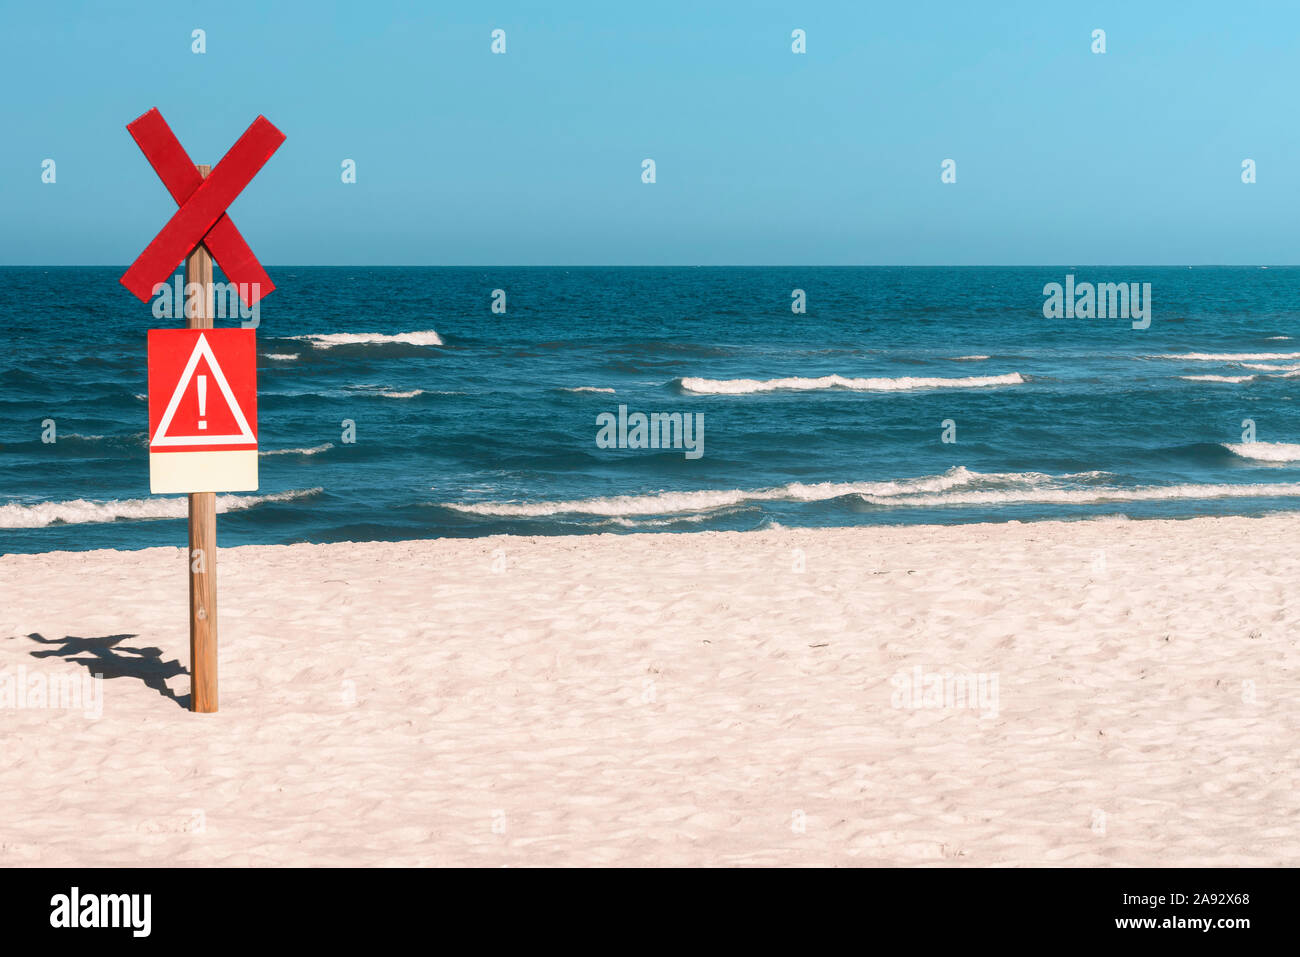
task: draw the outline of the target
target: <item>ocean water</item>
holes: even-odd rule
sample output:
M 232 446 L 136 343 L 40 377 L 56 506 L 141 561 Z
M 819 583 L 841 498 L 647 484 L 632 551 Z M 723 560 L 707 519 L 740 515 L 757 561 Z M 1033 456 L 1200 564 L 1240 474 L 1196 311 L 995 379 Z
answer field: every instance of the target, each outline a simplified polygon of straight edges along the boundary
M 221 545 L 522 534 L 539 535 L 902 523 L 946 523 L 1124 516 L 1134 519 L 1265 513 L 1300 509 L 1300 268 L 1074 267 L 1011 268 L 273 268 L 278 290 L 264 302 L 258 332 L 261 490 L 219 497 Z M 147 328 L 166 325 L 117 284 L 122 268 L 0 268 L 0 552 L 183 545 L 185 497 L 149 495 L 145 349 Z M 1150 282 L 1151 327 L 1139 331 L 1126 319 L 1044 319 L 1045 283 Z M 598 447 L 598 415 L 636 412 L 702 415 L 702 451 Z M 490 311 L 493 289 L 506 291 L 506 315 Z M 806 314 L 791 311 L 793 289 L 807 293 Z M 46 419 L 55 420 L 56 442 L 41 441 Z M 355 422 L 355 442 L 345 442 L 343 420 Z

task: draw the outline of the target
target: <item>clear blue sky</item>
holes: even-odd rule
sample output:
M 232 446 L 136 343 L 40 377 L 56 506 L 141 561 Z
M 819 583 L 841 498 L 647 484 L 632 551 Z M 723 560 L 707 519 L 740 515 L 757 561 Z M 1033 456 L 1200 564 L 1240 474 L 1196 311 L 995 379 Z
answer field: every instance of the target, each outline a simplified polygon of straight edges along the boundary
M 1300 81 L 1300 7 L 1293 3 L 1101 2 L 714 3 L 411 2 L 39 4 L 13 1 L 0 14 L 0 264 L 126 264 L 175 208 L 123 127 L 157 105 L 196 162 L 215 162 L 259 112 L 283 129 L 289 139 L 231 210 L 252 248 L 267 264 L 703 264 L 1300 263 L 1300 130 L 1293 104 Z M 494 27 L 507 30 L 507 54 L 489 52 Z M 1108 53 L 1090 53 L 1092 29 L 1106 29 Z M 807 55 L 790 53 L 790 33 L 807 30 Z M 940 163 L 957 160 L 957 184 L 940 184 Z M 357 184 L 340 183 L 340 162 L 357 161 Z M 56 159 L 57 184 L 41 184 L 41 161 Z M 207 31 L 207 54 L 191 53 L 191 30 Z M 656 160 L 658 183 L 641 183 L 641 160 Z M 1258 183 L 1241 184 L 1244 158 L 1258 163 Z

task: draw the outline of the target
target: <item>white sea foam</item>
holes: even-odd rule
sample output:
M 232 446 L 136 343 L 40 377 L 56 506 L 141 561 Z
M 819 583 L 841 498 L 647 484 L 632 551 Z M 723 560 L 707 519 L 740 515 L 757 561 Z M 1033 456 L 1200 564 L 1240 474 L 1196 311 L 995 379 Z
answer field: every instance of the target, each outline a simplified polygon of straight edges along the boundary
M 1270 340 L 1289 340 L 1293 337 L 1287 336 L 1273 336 L 1269 337 L 1266 337 Z
M 1205 353 L 1159 354 L 1150 356 L 1146 358 L 1172 360 L 1220 362 L 1244 362 L 1259 361 L 1296 360 L 1300 359 L 1300 352 L 1282 353 Z
M 744 506 L 735 506 L 714 511 L 680 514 L 667 518 L 629 517 L 614 517 L 606 519 L 599 524 L 604 525 L 608 524 L 628 528 L 654 528 L 671 527 L 686 523 L 696 524 L 746 510 Z
M 261 455 L 314 455 L 327 450 L 333 448 L 334 444 L 329 441 L 320 445 L 306 448 L 267 449 L 259 450 Z
M 308 341 L 315 347 L 325 349 L 343 345 L 374 344 L 387 344 L 400 343 L 424 346 L 433 346 L 442 345 L 443 341 L 436 331 L 428 330 L 394 334 L 358 333 L 311 334 L 287 337 Z
M 401 390 L 395 389 L 385 384 L 367 383 L 361 383 L 342 386 L 342 394 L 353 394 L 360 393 L 364 395 L 400 399 L 406 399 L 425 394 L 426 390 L 421 389 Z M 436 391 L 432 394 L 462 394 L 460 393 L 448 393 Z
M 71 524 L 111 522 L 119 520 L 145 520 L 183 518 L 188 515 L 188 499 L 181 497 L 114 500 L 97 502 L 80 499 L 67 501 L 30 504 L 9 504 L 0 506 L 0 528 L 16 529 L 45 527 L 57 523 Z M 254 507 L 269 502 L 283 502 L 305 498 L 321 493 L 320 487 L 262 495 L 217 495 L 216 500 L 217 513 Z
M 1169 500 L 1280 497 L 1300 497 L 1300 483 L 1278 483 L 1274 484 L 1192 484 L 1127 488 L 1101 487 L 1079 488 L 1043 488 L 980 490 L 959 490 L 938 494 L 920 494 L 902 499 L 867 495 L 860 496 L 864 502 L 885 506 L 928 507 L 936 506 L 1026 504 L 1071 505 L 1103 504 L 1111 502 L 1165 501 Z
M 287 361 L 296 360 L 300 355 L 296 353 L 265 353 L 264 357 L 271 360 L 282 361 Z
M 953 357 L 951 361 L 982 361 L 990 359 L 991 357 L 987 355 L 967 355 L 961 356 Z
M 682 389 L 701 394 L 745 394 L 784 390 L 819 390 L 836 388 L 859 391 L 899 391 L 936 388 L 975 388 L 1021 384 L 1025 381 L 1018 372 L 1003 375 L 945 378 L 934 377 L 852 378 L 835 375 L 819 377 L 790 377 L 765 380 L 747 379 L 718 380 L 690 377 L 681 379 Z
M 616 390 L 612 388 L 584 386 L 580 387 L 562 387 L 562 391 L 574 392 L 607 393 L 613 394 Z
M 1192 375 L 1178 376 L 1177 378 L 1189 381 L 1198 381 L 1228 383 L 1239 383 L 1249 381 L 1257 377 L 1253 375 L 1233 376 L 1214 375 L 1210 374 L 1208 375 Z
M 969 505 L 992 506 L 1023 504 L 1076 505 L 1190 499 L 1300 497 L 1300 483 L 1254 484 L 1188 484 L 1161 486 L 1118 487 L 1098 484 L 1111 476 L 1098 471 L 1055 476 L 1037 472 L 982 474 L 958 466 L 940 475 L 895 481 L 844 483 L 793 483 L 775 488 L 748 490 L 733 489 L 669 492 L 533 503 L 493 502 L 449 505 L 456 510 L 473 514 L 504 517 L 543 517 L 566 514 L 599 516 L 620 525 L 646 525 L 646 521 L 627 521 L 634 516 L 700 514 L 718 515 L 748 504 L 769 501 L 815 502 L 853 495 L 862 503 L 891 508 L 932 507 Z M 1300 459 L 1300 446 L 1289 446 Z
M 1286 443 L 1251 442 L 1249 443 L 1224 443 L 1223 447 L 1238 456 L 1259 461 L 1280 462 L 1300 461 L 1300 444 Z
M 882 496 L 905 495 L 946 490 L 979 481 L 1024 482 L 1030 484 L 1051 481 L 1053 476 L 1040 473 L 980 474 L 961 467 L 955 467 L 940 475 L 894 481 L 838 483 L 792 483 L 778 487 L 753 490 L 705 490 L 589 498 L 576 500 L 527 503 L 497 502 L 452 504 L 447 507 L 473 514 L 512 517 L 536 517 L 567 513 L 607 516 L 655 515 L 710 511 L 758 501 L 823 501 L 855 493 Z
M 1300 371 L 1300 364 L 1257 363 L 1245 363 L 1241 363 L 1242 368 L 1270 372 L 1291 372 Z

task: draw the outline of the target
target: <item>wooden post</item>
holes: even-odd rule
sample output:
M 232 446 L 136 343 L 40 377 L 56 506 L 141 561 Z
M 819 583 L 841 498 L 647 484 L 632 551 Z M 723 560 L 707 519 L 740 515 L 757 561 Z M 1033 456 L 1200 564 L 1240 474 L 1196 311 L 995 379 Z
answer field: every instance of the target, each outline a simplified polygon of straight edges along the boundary
M 191 712 L 213 713 L 218 711 L 217 651 L 218 647 L 217 617 L 215 492 L 189 493 L 189 563 L 190 627 Z M 213 292 L 213 260 L 205 246 L 200 243 L 185 260 L 185 278 L 187 291 L 192 283 L 200 284 L 196 302 L 187 302 L 186 317 L 188 328 L 212 328 L 214 311 Z M 211 166 L 195 164 L 202 178 L 210 174 Z

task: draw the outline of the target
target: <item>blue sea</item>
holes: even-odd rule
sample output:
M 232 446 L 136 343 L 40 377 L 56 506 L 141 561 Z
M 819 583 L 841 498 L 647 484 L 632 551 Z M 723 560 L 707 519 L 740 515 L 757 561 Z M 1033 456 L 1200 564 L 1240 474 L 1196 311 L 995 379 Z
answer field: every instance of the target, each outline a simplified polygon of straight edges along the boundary
M 219 496 L 221 545 L 477 536 L 745 530 L 775 527 L 1024 521 L 1122 515 L 1134 519 L 1263 514 L 1300 508 L 1300 268 L 1054 266 L 1014 268 L 757 267 L 747 268 L 272 268 L 278 289 L 263 302 L 258 335 L 260 490 Z M 0 274 L 5 319 L 0 332 L 0 553 L 179 545 L 185 542 L 185 497 L 148 494 L 146 331 L 162 322 L 117 283 L 122 267 L 3 267 Z M 1044 286 L 1076 282 L 1151 283 L 1150 327 L 1136 330 L 1126 318 L 1044 318 Z M 681 448 L 606 448 L 597 443 L 599 416 L 682 412 L 703 425 L 698 458 Z M 806 313 L 791 311 L 796 288 L 806 295 Z M 505 292 L 505 314 L 490 308 L 497 288 Z

